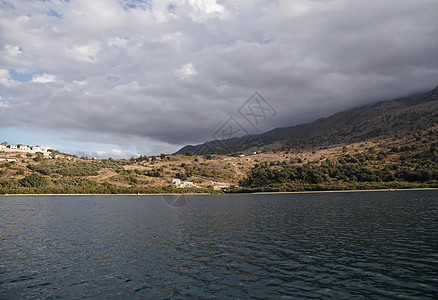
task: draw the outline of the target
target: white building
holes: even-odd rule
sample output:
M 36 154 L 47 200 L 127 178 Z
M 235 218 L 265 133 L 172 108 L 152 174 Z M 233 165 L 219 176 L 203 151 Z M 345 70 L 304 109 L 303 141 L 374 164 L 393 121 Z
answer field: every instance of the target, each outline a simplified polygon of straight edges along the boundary
M 212 181 L 212 184 L 214 188 L 214 190 L 220 190 L 225 189 L 230 187 L 230 184 L 228 183 L 222 182 Z
M 42 151 L 41 147 L 37 146 L 33 146 L 32 149 L 34 152 L 42 152 Z
M 2 150 L 6 149 L 6 145 L 1 144 L 0 146 L 0 150 Z
M 171 179 L 171 183 L 177 187 L 181 187 L 179 188 L 186 187 L 195 187 L 194 183 L 190 181 L 182 181 L 179 179 Z
M 15 162 L 17 162 L 17 159 L 13 157 L 0 157 L 0 161 Z
M 17 149 L 17 145 L 10 145 L 10 149 L 12 150 L 16 150 Z
M 23 151 L 27 151 L 31 149 L 26 145 L 20 145 L 19 148 L 19 150 Z
M 171 179 L 171 183 L 176 186 L 180 186 L 181 184 L 181 180 L 179 179 Z

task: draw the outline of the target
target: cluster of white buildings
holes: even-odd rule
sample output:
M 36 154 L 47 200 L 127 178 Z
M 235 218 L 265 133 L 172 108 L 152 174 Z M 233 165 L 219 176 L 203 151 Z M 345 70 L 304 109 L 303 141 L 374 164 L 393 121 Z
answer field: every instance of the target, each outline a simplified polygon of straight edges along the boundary
M 48 156 L 51 154 L 49 153 L 47 148 L 38 146 L 18 145 L 14 145 L 0 144 L 0 151 L 9 152 L 18 152 L 35 153 L 39 152 L 43 154 L 44 156 Z

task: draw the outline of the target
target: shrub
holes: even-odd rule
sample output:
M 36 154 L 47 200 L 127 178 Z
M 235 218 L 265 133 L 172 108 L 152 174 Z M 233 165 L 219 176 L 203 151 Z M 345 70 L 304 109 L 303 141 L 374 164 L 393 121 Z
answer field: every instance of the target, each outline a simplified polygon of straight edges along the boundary
M 24 187 L 33 187 L 38 188 L 47 186 L 48 182 L 48 180 L 44 177 L 36 173 L 32 173 L 19 181 L 20 185 Z

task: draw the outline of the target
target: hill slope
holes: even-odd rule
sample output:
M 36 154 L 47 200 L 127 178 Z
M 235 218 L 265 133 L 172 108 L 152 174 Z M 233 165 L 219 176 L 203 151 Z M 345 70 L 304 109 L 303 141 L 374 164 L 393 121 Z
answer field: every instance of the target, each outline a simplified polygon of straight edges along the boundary
M 292 148 L 309 148 L 320 147 L 364 141 L 376 138 L 402 136 L 412 132 L 427 129 L 438 122 L 438 86 L 429 92 L 413 97 L 408 97 L 396 100 L 384 101 L 371 105 L 347 111 L 337 113 L 326 118 L 322 118 L 307 124 L 288 127 L 276 128 L 272 130 L 258 135 L 248 136 L 219 141 L 210 141 L 203 144 L 192 146 L 185 146 L 174 154 L 184 154 L 190 151 L 194 153 L 213 152 L 224 154 L 239 152 L 246 153 L 253 151 L 279 149 L 286 150 Z

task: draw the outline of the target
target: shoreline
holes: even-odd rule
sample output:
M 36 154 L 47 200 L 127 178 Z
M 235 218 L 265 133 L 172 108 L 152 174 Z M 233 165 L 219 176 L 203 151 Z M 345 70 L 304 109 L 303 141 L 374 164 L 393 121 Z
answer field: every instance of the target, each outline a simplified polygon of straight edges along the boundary
M 304 194 L 311 193 L 346 193 L 353 192 L 351 193 L 366 192 L 387 192 L 408 191 L 438 191 L 438 188 L 409 188 L 405 189 L 377 189 L 355 190 L 336 190 L 314 191 L 304 191 L 282 192 L 262 192 L 248 193 L 251 194 L 299 194 L 306 193 Z
M 327 193 L 348 193 L 371 192 L 387 192 L 410 191 L 438 191 L 438 188 L 414 188 L 410 189 L 377 189 L 355 190 L 336 190 L 314 191 L 304 191 L 282 192 L 254 192 L 228 193 L 224 194 L 220 193 L 215 194 L 207 193 L 156 193 L 134 194 L 1 194 L 0 197 L 25 197 L 36 196 L 40 197 L 47 196 L 138 196 L 169 196 L 188 195 L 192 196 L 201 195 L 205 196 L 208 195 L 239 195 L 250 194 L 254 195 L 295 194 L 304 194 Z
M 16 197 L 21 196 L 25 197 L 34 196 L 163 196 L 190 195 L 214 195 L 216 194 L 204 193 L 146 193 L 142 194 L 1 194 L 0 197 Z

